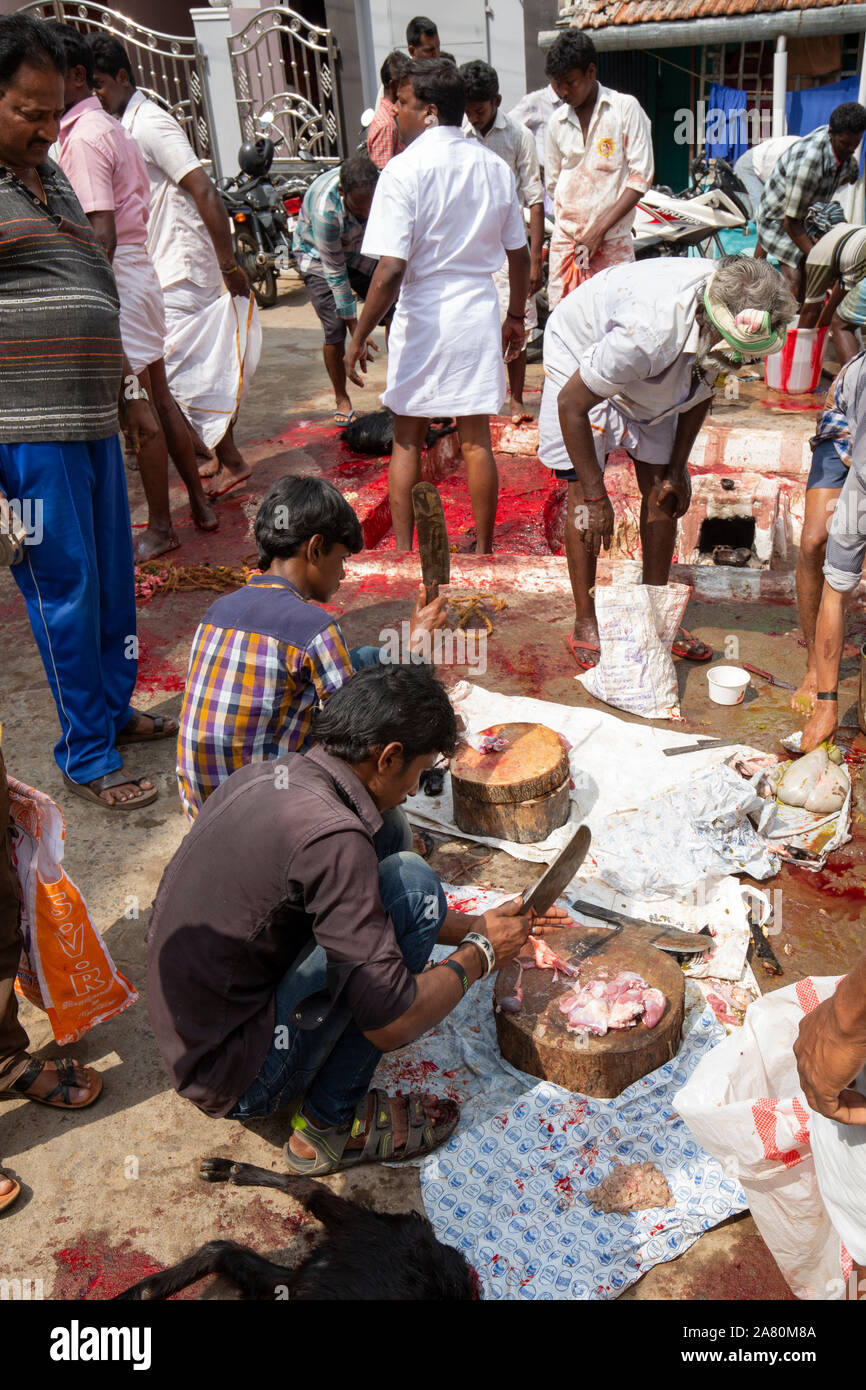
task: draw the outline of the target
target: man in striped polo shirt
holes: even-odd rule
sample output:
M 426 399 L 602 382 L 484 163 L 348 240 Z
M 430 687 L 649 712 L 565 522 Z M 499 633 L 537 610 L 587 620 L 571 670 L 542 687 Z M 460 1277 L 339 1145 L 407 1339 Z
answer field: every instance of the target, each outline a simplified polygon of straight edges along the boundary
M 0 493 L 31 510 L 39 522 L 12 573 L 24 597 L 62 726 L 54 756 L 70 791 L 112 810 L 146 805 L 158 796 L 150 781 L 124 772 L 116 741 L 141 741 L 176 733 L 176 722 L 142 714 L 129 705 L 137 675 L 133 556 L 124 467 L 118 436 L 118 408 L 131 446 L 136 447 L 154 434 L 156 425 L 121 352 L 116 285 L 109 263 L 65 177 L 48 157 L 64 108 L 65 54 L 44 22 L 16 14 L 0 20 Z

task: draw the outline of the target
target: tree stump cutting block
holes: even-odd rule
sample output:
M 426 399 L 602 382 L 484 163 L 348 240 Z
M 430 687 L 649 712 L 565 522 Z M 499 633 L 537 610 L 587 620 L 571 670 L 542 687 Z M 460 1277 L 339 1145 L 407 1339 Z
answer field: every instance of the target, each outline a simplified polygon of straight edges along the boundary
M 495 724 L 482 732 L 486 735 L 504 737 L 509 745 L 500 752 L 483 754 L 468 746 L 460 750 L 451 763 L 451 786 L 455 821 L 459 828 L 470 834 L 528 843 L 541 841 L 568 820 L 570 808 L 570 779 L 567 749 L 557 733 L 543 725 L 525 722 Z
M 507 1014 L 496 1008 L 495 1022 L 500 1048 L 505 1059 L 518 1069 L 584 1095 L 610 1099 L 675 1056 L 680 1046 L 684 1011 L 684 978 L 675 957 L 645 943 L 626 927 L 620 933 L 576 925 L 548 936 L 552 949 L 565 960 L 580 967 L 579 980 L 571 981 L 561 975 L 554 985 L 552 971 L 533 969 L 522 971 L 523 1006 L 518 1014 Z M 604 971 L 610 978 L 622 971 L 634 971 L 665 995 L 668 1007 L 653 1029 L 640 1022 L 630 1029 L 608 1031 L 604 1036 L 568 1032 L 559 1001 L 570 983 L 587 984 Z M 501 971 L 494 990 L 494 1003 L 514 992 L 515 962 Z M 582 953 L 591 945 L 593 954 L 581 960 Z

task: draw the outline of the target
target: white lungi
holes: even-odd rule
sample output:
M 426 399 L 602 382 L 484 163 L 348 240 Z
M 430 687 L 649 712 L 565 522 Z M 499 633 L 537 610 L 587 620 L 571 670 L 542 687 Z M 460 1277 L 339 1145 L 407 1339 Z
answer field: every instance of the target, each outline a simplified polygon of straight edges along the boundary
M 144 246 L 134 245 L 117 245 L 112 264 L 120 301 L 120 328 L 123 347 L 133 372 L 138 373 L 163 357 L 166 326 L 162 289 L 154 267 Z
M 252 294 L 246 299 L 225 293 L 214 297 L 212 290 L 189 281 L 180 281 L 166 288 L 164 294 L 167 332 L 164 352 L 168 382 L 173 396 L 206 445 L 212 449 L 223 439 L 236 414 L 254 373 L 260 356 L 262 337 L 258 309 Z
M 694 372 L 699 335 L 696 319 L 697 293 L 712 272 L 715 264 L 704 259 L 675 258 L 638 262 L 601 271 L 562 300 L 547 322 L 544 339 L 544 385 L 539 416 L 539 460 L 551 470 L 566 471 L 573 468 L 562 434 L 558 408 L 558 393 L 577 371 L 591 393 L 604 398 L 588 412 L 599 466 L 610 452 L 622 448 L 642 463 L 668 465 L 681 414 L 712 395 L 712 388 Z
M 507 251 L 526 246 L 526 233 L 512 172 L 503 159 L 477 142 L 464 139 L 460 127 L 431 127 L 388 163 L 378 179 L 362 248 L 363 255 L 395 257 L 407 264 L 389 338 L 387 387 L 381 401 L 396 414 L 420 418 L 442 415 L 468 416 L 497 413 L 506 393 L 498 298 L 493 278 Z
M 491 274 L 434 276 L 410 284 L 400 295 L 389 336 L 387 386 L 380 400 L 395 414 L 413 417 L 440 415 L 466 416 L 497 413 L 507 392 L 498 301 Z

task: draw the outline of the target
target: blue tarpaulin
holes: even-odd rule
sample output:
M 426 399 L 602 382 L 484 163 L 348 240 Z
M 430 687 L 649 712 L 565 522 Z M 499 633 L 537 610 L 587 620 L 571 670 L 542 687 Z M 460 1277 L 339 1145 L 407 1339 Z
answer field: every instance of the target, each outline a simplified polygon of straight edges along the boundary
M 859 89 L 859 75 L 854 75 L 841 81 L 818 87 L 788 93 L 786 98 L 787 132 L 792 135 L 806 135 L 820 126 L 827 124 L 833 110 L 842 103 L 857 101 Z M 860 164 L 860 173 L 863 173 L 866 156 L 866 141 L 861 147 Z

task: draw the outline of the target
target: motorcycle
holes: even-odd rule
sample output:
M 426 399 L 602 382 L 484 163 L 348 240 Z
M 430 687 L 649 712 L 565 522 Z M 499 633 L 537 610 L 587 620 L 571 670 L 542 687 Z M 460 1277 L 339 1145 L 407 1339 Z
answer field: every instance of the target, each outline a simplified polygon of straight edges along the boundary
M 292 247 L 293 232 L 310 179 L 271 177 L 270 172 L 277 147 L 286 137 L 273 126 L 273 114 L 265 113 L 257 118 L 258 132 L 255 139 L 244 143 L 239 150 L 238 160 L 241 173 L 238 177 L 221 179 L 217 185 L 232 224 L 233 245 L 236 263 L 247 273 L 257 303 L 262 307 L 270 307 L 277 301 L 277 275 L 297 269 Z
M 750 219 L 751 208 L 746 188 L 728 163 L 720 158 L 709 160 L 702 154 L 692 164 L 693 185 L 675 197 L 669 188 L 653 188 L 638 201 L 633 231 L 636 260 L 672 255 L 687 255 L 693 246 L 704 255 L 713 244 L 720 256 L 726 254 L 718 233 L 726 230 L 746 227 Z

